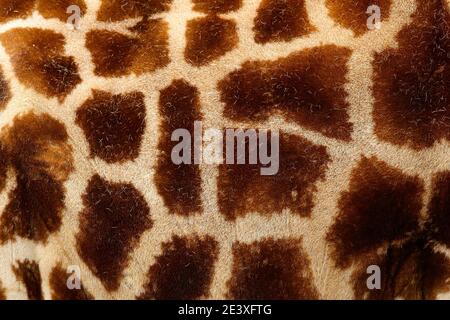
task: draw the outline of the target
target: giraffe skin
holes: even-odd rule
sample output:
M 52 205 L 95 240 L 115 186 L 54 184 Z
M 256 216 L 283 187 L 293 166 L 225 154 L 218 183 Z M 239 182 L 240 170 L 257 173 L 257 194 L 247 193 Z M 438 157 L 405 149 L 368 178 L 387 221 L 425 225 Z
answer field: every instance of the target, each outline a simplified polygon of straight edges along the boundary
M 450 299 L 450 0 L 0 0 L 0 299 Z M 260 176 L 260 165 L 200 164 L 174 164 L 171 160 L 172 132 L 179 127 L 194 132 L 194 121 L 202 121 L 204 127 L 276 130 L 280 131 L 280 170 L 275 176 Z M 367 8 L 373 4 L 381 9 L 381 28 L 373 30 L 367 27 Z M 371 291 L 367 286 L 367 267 L 377 265 L 381 272 L 381 288 Z M 69 22 L 68 6 L 77 5 L 81 15 L 76 29 Z M 74 269 L 81 284 L 75 289 L 67 285 Z

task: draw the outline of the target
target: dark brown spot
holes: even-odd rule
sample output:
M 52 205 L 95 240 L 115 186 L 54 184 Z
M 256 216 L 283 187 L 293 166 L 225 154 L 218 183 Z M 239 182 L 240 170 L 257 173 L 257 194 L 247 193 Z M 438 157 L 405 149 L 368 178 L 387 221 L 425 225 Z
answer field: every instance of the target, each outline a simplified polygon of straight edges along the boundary
M 64 48 L 65 40 L 64 36 L 53 31 L 34 28 L 17 28 L 0 35 L 0 39 L 9 55 L 17 77 L 24 85 L 50 97 L 56 97 L 62 100 L 81 82 L 77 66 L 73 57 L 64 56 Z
M 279 171 L 274 175 L 261 175 L 261 165 L 243 164 L 222 164 L 219 169 L 218 190 L 219 208 L 226 218 L 232 220 L 252 212 L 268 215 L 275 213 L 280 213 L 285 209 L 289 209 L 294 213 L 308 218 L 314 205 L 313 200 L 316 189 L 315 184 L 318 180 L 323 180 L 330 158 L 324 146 L 317 146 L 302 138 L 288 135 L 281 134 L 279 145 Z M 249 140 L 246 138 L 247 153 L 249 149 Z M 267 149 L 271 151 L 271 143 Z
M 279 240 L 267 239 L 249 244 L 237 243 L 233 244 L 233 258 L 232 275 L 228 283 L 229 290 L 228 294 L 228 298 L 242 300 L 277 300 L 318 299 L 319 295 L 313 283 L 313 276 L 310 267 L 310 263 L 307 255 L 302 248 L 300 240 L 288 239 Z
M 10 90 L 8 83 L 4 78 L 3 74 L 0 70 L 0 110 L 4 109 L 6 106 L 11 97 Z
M 167 88 L 161 91 L 159 106 L 160 113 L 163 117 L 160 130 L 161 136 L 158 146 L 160 153 L 157 166 L 155 180 L 157 188 L 163 199 L 165 204 L 173 213 L 181 215 L 187 215 L 200 212 L 202 208 L 200 196 L 201 190 L 201 180 L 199 166 L 194 164 L 194 121 L 203 119 L 200 110 L 199 94 L 197 89 L 193 87 L 183 80 L 176 80 Z M 182 164 L 178 165 L 173 163 L 171 157 L 172 150 L 179 142 L 171 141 L 172 133 L 178 129 L 185 129 L 189 131 L 191 135 L 191 164 Z
M 8 156 L 6 148 L 0 140 L 0 192 L 2 192 L 5 186 L 6 182 L 7 175 L 7 171 L 9 164 L 9 156 Z
M 0 300 L 6 300 L 6 296 L 5 291 L 2 285 L 2 284 L 0 280 Z
M 399 170 L 390 167 L 375 158 L 363 158 L 351 178 L 349 191 L 343 193 L 339 202 L 340 211 L 334 224 L 328 233 L 327 238 L 333 246 L 333 257 L 340 268 L 354 267 L 352 275 L 352 282 L 357 299 L 392 299 L 396 298 L 413 299 L 435 299 L 439 293 L 449 291 L 447 280 L 450 276 L 450 264 L 445 255 L 437 251 L 434 245 L 446 228 L 440 229 L 440 223 L 445 223 L 448 218 L 441 216 L 442 202 L 441 196 L 446 196 L 448 185 L 446 178 L 435 179 L 435 191 L 430 207 L 431 220 L 420 222 L 420 214 L 422 200 L 423 186 L 419 178 L 406 176 Z M 381 290 L 369 290 L 366 282 L 369 276 L 367 268 L 372 265 L 379 265 L 381 273 Z
M 450 140 L 450 37 L 450 14 L 446 1 L 438 0 L 419 0 L 418 9 L 412 18 L 412 22 L 399 33 L 397 37 L 399 49 L 389 49 L 375 56 L 374 67 L 374 95 L 375 99 L 374 112 L 375 132 L 380 139 L 398 145 L 407 146 L 416 149 L 431 147 L 435 143 L 442 139 Z
M 434 239 L 435 239 L 450 247 L 450 172 L 448 171 L 439 174 L 434 178 L 433 185 L 432 198 L 428 207 L 428 212 L 430 217 L 431 223 L 430 227 L 434 234 Z
M 387 20 L 389 16 L 392 0 L 338 0 L 340 1 L 332 0 L 327 0 L 326 5 L 329 11 L 330 16 L 339 24 L 344 27 L 353 30 L 357 36 L 361 35 L 370 30 L 367 25 L 367 21 L 373 13 L 368 14 L 367 11 L 370 6 L 375 5 L 381 9 L 381 22 Z
M 0 23 L 4 23 L 14 19 L 18 19 L 25 18 L 31 14 L 33 10 L 36 0 L 0 0 Z
M 28 113 L 14 119 L 12 127 L 5 128 L 2 132 L 2 140 L 7 151 L 9 162 L 15 173 L 17 185 L 9 194 L 9 201 L 0 219 L 0 243 L 13 239 L 17 236 L 33 240 L 45 242 L 51 233 L 57 232 L 61 226 L 62 212 L 64 208 L 65 190 L 63 184 L 73 170 L 72 150 L 67 141 L 68 137 L 64 125 L 46 114 L 38 115 Z
M 172 241 L 162 244 L 163 253 L 156 258 L 156 263 L 150 267 L 148 274 L 148 280 L 144 287 L 144 293 L 137 298 L 139 299 L 176 300 L 188 300 L 204 298 L 208 297 L 216 260 L 218 255 L 218 244 L 213 237 L 207 236 L 201 238 L 197 236 L 183 237 L 173 236 Z
M 91 52 L 93 61 L 95 65 L 95 72 L 97 75 L 108 76 L 118 76 L 122 74 L 126 74 L 131 67 L 133 63 L 134 54 L 138 45 L 138 40 L 119 33 L 105 30 L 98 30 L 96 31 L 92 31 L 87 34 L 87 39 L 86 46 Z
M 77 111 L 76 123 L 82 128 L 89 143 L 91 156 L 93 157 L 97 156 L 109 163 L 122 162 L 133 160 L 138 157 L 146 124 L 146 113 L 144 99 L 144 95 L 139 92 L 134 92 L 122 95 L 113 95 L 109 93 L 101 91 L 93 91 L 93 97 L 85 102 Z
M 152 227 L 149 208 L 143 196 L 132 184 L 114 183 L 103 180 L 100 176 L 96 175 L 90 179 L 86 192 L 83 196 L 83 203 L 85 207 L 80 216 L 80 230 L 76 237 L 78 252 L 89 268 L 101 281 L 107 290 L 111 291 L 119 288 L 123 270 L 127 267 L 129 257 L 133 250 L 137 246 L 139 239 L 143 232 Z
M 90 50 L 95 67 L 95 74 L 100 76 L 109 77 L 116 77 L 130 74 L 132 73 L 138 75 L 145 73 L 154 71 L 165 66 L 169 63 L 168 40 L 168 27 L 167 23 L 159 19 L 150 20 L 144 19 L 130 30 L 136 35 L 132 37 L 115 32 L 104 30 L 95 30 L 88 33 L 86 37 L 86 47 Z
M 216 14 L 225 13 L 238 10 L 242 5 L 242 0 L 193 0 L 194 7 L 192 8 L 196 11 L 212 14 Z
M 61 212 L 64 207 L 64 190 L 61 184 L 42 172 L 42 176 L 37 180 L 31 178 L 26 175 L 23 177 L 17 177 L 17 186 L 9 195 L 10 200 L 1 218 L 0 242 L 4 243 L 8 240 L 13 240 L 17 236 L 38 241 L 46 241 L 50 234 L 58 231 L 61 225 Z
M 350 55 L 350 50 L 331 45 L 307 49 L 276 61 L 252 61 L 244 63 L 240 69 L 231 73 L 218 84 L 221 92 L 221 99 L 225 104 L 224 116 L 234 120 L 246 122 L 263 121 L 275 113 L 283 115 L 286 119 L 294 121 L 308 129 L 318 131 L 329 137 L 350 141 L 352 125 L 349 121 L 347 95 L 345 89 L 347 69 L 346 63 Z
M 448 292 L 449 288 L 447 280 L 450 276 L 450 262 L 443 253 L 437 252 L 427 245 L 423 238 L 418 238 L 399 246 L 389 246 L 386 252 L 378 254 L 374 253 L 361 258 L 360 263 L 353 274 L 352 279 L 354 286 L 356 299 L 387 300 L 392 300 L 396 298 L 401 298 L 411 300 L 432 300 L 436 299 L 438 294 Z M 381 279 L 381 288 L 376 290 L 369 290 L 367 287 L 367 278 L 371 275 L 367 273 L 367 267 L 371 265 L 376 265 L 380 267 Z
M 33 300 L 43 300 L 43 297 L 41 285 L 41 274 L 39 269 L 39 265 L 34 261 L 30 261 L 28 259 L 21 261 L 17 261 L 17 265 L 13 266 L 13 271 L 17 279 L 24 284 L 28 295 L 28 299 Z
M 144 17 L 163 12 L 169 10 L 172 0 L 103 0 L 97 16 L 98 20 L 103 21 L 117 21 L 124 20 L 130 18 Z
M 303 36 L 315 31 L 315 27 L 310 23 L 306 9 L 304 0 L 263 0 L 260 5 L 254 23 L 255 41 L 258 43 L 265 43 L 273 41 L 289 41 L 297 37 Z
M 363 157 L 357 168 L 353 170 L 348 191 L 342 193 L 339 202 L 339 212 L 335 222 L 328 234 L 326 239 L 334 245 L 334 256 L 339 267 L 348 267 L 351 262 L 359 259 L 362 255 L 375 251 L 381 246 L 404 239 L 406 235 L 417 229 L 420 210 L 422 206 L 422 199 L 423 185 L 419 178 L 404 175 L 400 170 L 393 168 L 374 158 L 367 158 Z
M 67 13 L 67 9 L 74 4 L 80 8 L 80 14 L 84 15 L 86 11 L 86 6 L 84 0 L 54 0 L 50 1 L 46 0 L 37 0 L 37 9 L 41 14 L 45 18 L 56 18 L 64 22 L 68 21 L 68 18 L 74 13 Z
M 94 298 L 81 284 L 80 289 L 75 288 L 70 290 L 67 285 L 67 281 L 71 274 L 66 272 L 60 264 L 53 268 L 50 274 L 49 278 L 49 282 L 51 290 L 51 295 L 53 300 L 93 300 Z
M 185 53 L 185 59 L 192 64 L 198 66 L 204 65 L 222 56 L 236 47 L 238 40 L 235 23 L 233 21 L 221 18 L 213 15 L 188 21 L 186 34 L 187 42 Z

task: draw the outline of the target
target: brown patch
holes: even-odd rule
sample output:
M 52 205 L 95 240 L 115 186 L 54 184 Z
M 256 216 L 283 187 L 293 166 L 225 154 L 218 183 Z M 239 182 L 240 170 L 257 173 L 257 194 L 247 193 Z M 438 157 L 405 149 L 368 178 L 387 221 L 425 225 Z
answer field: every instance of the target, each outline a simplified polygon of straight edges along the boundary
M 201 238 L 197 236 L 183 237 L 173 236 L 171 242 L 162 243 L 162 254 L 156 258 L 156 263 L 149 268 L 148 275 L 148 280 L 144 287 L 144 293 L 139 296 L 138 299 L 175 300 L 189 300 L 209 297 L 209 288 L 213 277 L 214 267 L 218 254 L 218 243 L 214 238 L 207 236 Z
M 367 26 L 367 22 L 371 14 L 366 13 L 369 7 L 373 5 L 379 6 L 381 10 L 381 22 L 388 20 L 391 6 L 392 0 L 357 0 L 359 1 L 351 0 L 326 0 L 326 6 L 332 19 L 345 28 L 351 29 L 358 36 L 363 34 L 370 30 Z
M 0 23 L 4 23 L 14 19 L 18 19 L 25 18 L 31 14 L 33 10 L 36 0 L 0 0 Z
M 449 171 L 438 174 L 433 181 L 432 197 L 428 207 L 428 211 L 430 218 L 431 225 L 430 227 L 434 234 L 434 238 L 439 241 L 448 246 L 450 246 L 450 171 Z
M 373 115 L 375 124 L 375 133 L 381 139 L 397 145 L 407 146 L 416 149 L 426 148 L 443 139 L 450 140 L 450 54 L 450 37 L 450 16 L 447 4 L 441 0 L 419 0 L 418 9 L 412 18 L 412 22 L 399 33 L 397 37 L 399 49 L 389 49 L 375 55 L 374 66 L 374 92 L 375 102 Z
M 143 93 L 137 92 L 133 92 L 122 95 L 113 95 L 106 92 L 93 90 L 93 97 L 85 102 L 77 111 L 76 123 L 82 128 L 89 143 L 91 158 L 96 156 L 110 163 L 119 162 L 123 162 L 136 159 L 138 157 L 146 124 L 145 122 L 146 112 Z
M 379 254 L 374 253 L 363 258 L 353 274 L 352 279 L 355 287 L 355 299 L 386 300 L 392 300 L 396 298 L 401 298 L 411 300 L 435 300 L 438 294 L 446 292 L 450 289 L 446 282 L 450 275 L 450 266 L 449 261 L 444 254 L 436 251 L 427 245 L 424 238 L 417 238 L 400 246 L 389 246 L 385 252 Z M 376 290 L 368 290 L 366 281 L 369 275 L 366 268 L 371 265 L 379 265 L 381 273 L 381 288 Z
M 297 300 L 318 299 L 319 295 L 313 283 L 313 276 L 310 267 L 310 262 L 301 245 L 301 241 L 292 239 L 275 240 L 271 239 L 265 239 L 251 244 L 233 243 L 233 258 L 232 275 L 228 283 L 229 290 L 227 299 L 248 300 Z
M 219 83 L 222 103 L 225 103 L 224 116 L 237 121 L 246 122 L 264 121 L 276 112 L 282 115 L 287 119 L 294 121 L 308 129 L 317 131 L 329 137 L 349 141 L 351 137 L 352 125 L 349 121 L 347 95 L 345 89 L 347 69 L 346 63 L 350 55 L 350 50 L 331 45 L 311 49 L 307 49 L 275 61 L 252 61 L 244 63 L 240 69 L 231 73 Z
M 0 35 L 0 39 L 9 55 L 17 77 L 26 86 L 32 88 L 41 93 L 50 97 L 56 97 L 61 101 L 82 81 L 78 73 L 78 68 L 73 57 L 64 56 L 64 51 L 65 39 L 63 35 L 56 33 L 52 31 L 35 28 L 17 28 Z
M 156 19 L 150 20 L 145 19 L 130 30 L 136 35 L 132 37 L 111 31 L 103 30 L 95 30 L 88 33 L 86 37 L 86 46 L 91 53 L 95 69 L 95 74 L 100 76 L 109 77 L 115 77 L 127 75 L 132 73 L 138 75 L 145 73 L 154 71 L 165 66 L 169 63 L 168 38 L 168 27 L 167 23 L 160 19 Z
M 57 18 L 65 23 L 72 14 L 73 13 L 67 13 L 67 10 L 70 6 L 75 5 L 79 7 L 81 15 L 84 15 L 87 9 L 84 1 L 82 0 L 37 0 L 37 9 L 41 14 L 45 18 Z
M 102 0 L 100 8 L 97 17 L 98 20 L 103 21 L 112 21 L 112 22 L 124 20 L 130 18 L 144 17 L 170 10 L 171 0 Z
M 4 109 L 6 106 L 11 97 L 10 90 L 8 83 L 4 78 L 3 74 L 0 70 L 0 110 Z
M 238 39 L 235 23 L 230 20 L 224 19 L 214 15 L 210 15 L 202 18 L 193 19 L 188 22 L 186 34 L 187 42 L 185 53 L 185 59 L 190 63 L 196 66 L 204 65 L 222 56 L 236 47 Z
M 159 192 L 163 199 L 165 204 L 173 214 L 186 215 L 200 212 L 202 208 L 200 195 L 201 191 L 201 180 L 199 166 L 194 164 L 193 149 L 194 151 L 194 121 L 203 119 L 200 110 L 199 94 L 197 89 L 183 80 L 175 80 L 169 87 L 161 91 L 159 106 L 159 110 L 162 117 L 162 121 L 160 129 L 161 137 L 158 146 L 160 153 L 156 170 L 155 183 Z M 191 142 L 192 155 L 191 158 L 191 164 L 183 164 L 177 165 L 172 162 L 171 155 L 172 150 L 179 142 L 171 141 L 172 132 L 177 129 L 185 129 L 189 131 L 192 137 Z
M 218 183 L 218 198 L 220 211 L 229 221 L 244 216 L 248 213 L 255 212 L 266 215 L 280 213 L 285 209 L 289 209 L 294 213 L 304 217 L 309 217 L 314 204 L 313 200 L 316 190 L 315 183 L 319 180 L 323 180 L 330 158 L 324 146 L 317 146 L 302 138 L 284 134 L 280 134 L 279 153 L 279 170 L 277 174 L 264 176 L 260 173 L 261 165 L 237 164 L 220 165 Z M 246 145 L 247 155 L 249 148 L 248 139 L 246 139 Z M 271 150 L 270 144 L 268 150 Z
M 0 192 L 2 192 L 5 186 L 6 182 L 7 175 L 7 171 L 9 164 L 9 156 L 8 156 L 6 148 L 0 140 Z
M 193 10 L 205 13 L 212 14 L 216 14 L 225 13 L 238 10 L 242 5 L 242 0 L 193 0 Z
M 44 18 L 57 18 L 65 23 L 71 14 L 66 12 L 68 7 L 72 5 L 76 5 L 81 9 L 81 13 L 84 14 L 86 10 L 86 6 L 83 0 L 54 0 L 50 1 L 46 0 L 0 0 L 0 24 L 15 19 L 24 19 L 32 15 L 33 10 L 37 9 Z
M 38 264 L 34 261 L 26 260 L 21 261 L 17 261 L 16 265 L 12 267 L 14 273 L 17 279 L 24 284 L 28 295 L 28 299 L 33 300 L 43 300 L 43 295 L 41 285 L 42 284 L 41 275 Z
M 60 264 L 53 268 L 50 274 L 49 278 L 49 282 L 51 290 L 51 295 L 53 300 L 92 300 L 95 298 L 83 287 L 82 283 L 80 289 L 69 289 L 67 285 L 67 281 L 70 276 L 70 274 L 66 272 Z
M 437 223 L 442 223 L 440 216 L 433 224 L 430 220 L 420 223 L 420 212 L 422 204 L 423 185 L 419 178 L 406 176 L 399 170 L 390 167 L 375 158 L 363 158 L 351 178 L 349 191 L 343 193 L 339 202 L 340 211 L 334 224 L 327 235 L 327 240 L 331 242 L 333 247 L 333 256 L 339 268 L 348 268 L 353 266 L 352 281 L 357 299 L 392 299 L 396 298 L 413 299 L 435 299 L 438 294 L 449 289 L 446 279 L 450 277 L 450 265 L 448 259 L 433 247 L 442 230 L 435 228 Z M 366 269 L 371 265 L 378 265 L 381 270 L 381 290 L 368 290 L 366 283 L 369 276 Z M 438 190 L 434 195 L 430 208 L 433 212 L 439 204 L 441 195 L 445 196 L 447 186 L 441 185 L 440 180 L 434 180 Z
M 6 294 L 1 282 L 0 280 L 0 300 L 6 300 Z
M 138 45 L 138 40 L 116 32 L 104 30 L 96 30 L 90 32 L 87 34 L 86 47 L 90 50 L 95 67 L 95 74 L 103 76 L 117 76 L 128 73 L 133 63 L 134 54 Z
M 386 244 L 401 240 L 408 234 L 417 229 L 422 200 L 423 186 L 419 178 L 404 175 L 400 170 L 393 168 L 374 158 L 367 158 L 363 157 L 357 168 L 353 170 L 350 182 L 349 191 L 343 192 L 340 198 L 338 206 L 340 211 L 333 226 L 327 236 L 327 240 L 333 243 L 334 249 L 334 256 L 339 267 L 348 267 L 351 262 L 359 259 L 361 255 L 369 253 Z
M 9 163 L 16 173 L 17 186 L 9 193 L 9 201 L 0 219 L 0 243 L 13 239 L 17 236 L 33 240 L 45 242 L 51 233 L 57 232 L 61 226 L 62 212 L 64 208 L 65 190 L 63 184 L 73 170 L 72 150 L 67 141 L 68 137 L 64 125 L 46 114 L 39 115 L 28 113 L 14 119 L 12 127 L 6 127 L 2 133 L 2 140 L 7 151 Z
M 253 31 L 255 32 L 255 41 L 258 43 L 265 43 L 275 41 L 289 41 L 295 38 L 306 35 L 316 30 L 310 23 L 306 9 L 304 0 L 263 0 L 258 8 L 257 15 L 254 21 Z
M 99 175 L 94 175 L 90 180 L 86 191 L 82 198 L 85 209 L 81 212 L 80 221 L 80 230 L 76 236 L 78 252 L 89 268 L 101 281 L 107 290 L 111 291 L 119 288 L 123 270 L 127 267 L 130 254 L 137 245 L 140 237 L 146 230 L 152 227 L 149 208 L 143 196 L 132 184 L 114 183 L 103 180 Z

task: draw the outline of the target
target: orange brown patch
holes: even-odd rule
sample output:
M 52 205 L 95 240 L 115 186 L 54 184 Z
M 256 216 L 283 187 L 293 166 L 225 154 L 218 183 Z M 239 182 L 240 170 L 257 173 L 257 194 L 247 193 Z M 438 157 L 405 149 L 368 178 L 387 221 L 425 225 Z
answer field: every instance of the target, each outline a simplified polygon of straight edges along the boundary
M 159 111 L 163 118 L 160 129 L 161 137 L 158 146 L 160 153 L 156 170 L 155 183 L 159 192 L 163 199 L 165 204 L 171 212 L 180 215 L 187 215 L 200 212 L 202 208 L 200 195 L 201 191 L 201 180 L 199 166 L 195 165 L 193 155 L 191 155 L 191 164 L 183 164 L 177 165 L 172 162 L 171 155 L 172 150 L 178 143 L 171 140 L 172 133 L 177 129 L 183 128 L 189 131 L 192 137 L 191 146 L 191 150 L 194 150 L 193 138 L 194 136 L 194 121 L 203 119 L 200 110 L 199 94 L 197 89 L 183 80 L 176 80 L 167 88 L 161 91 L 159 106 Z
M 190 63 L 196 66 L 204 65 L 222 56 L 237 46 L 238 38 L 235 23 L 230 20 L 224 19 L 214 15 L 210 15 L 202 18 L 193 19 L 188 22 L 186 34 L 187 42 L 185 53 L 185 59 Z
M 214 238 L 207 236 L 201 238 L 197 236 L 183 237 L 173 236 L 172 241 L 168 242 L 162 244 L 162 254 L 156 258 L 156 263 L 149 268 L 148 275 L 148 280 L 144 287 L 144 293 L 137 298 L 141 299 L 174 300 L 189 300 L 209 297 L 209 288 L 211 283 L 214 270 L 214 266 L 218 255 L 218 243 Z
M 31 14 L 34 8 L 35 2 L 37 0 L 0 0 L 0 23 L 4 23 L 14 19 L 21 19 L 25 18 Z
M 86 46 L 91 53 L 95 69 L 95 74 L 99 76 L 110 77 L 115 77 L 133 74 L 139 75 L 145 73 L 154 71 L 165 66 L 169 63 L 168 40 L 168 24 L 160 19 L 154 19 L 150 20 L 144 19 L 130 30 L 136 35 L 132 37 L 111 31 L 103 30 L 98 30 L 90 31 L 86 37 Z
M 43 300 L 43 295 L 41 285 L 42 284 L 41 275 L 38 264 L 34 261 L 26 260 L 21 261 L 17 261 L 17 264 L 12 267 L 14 273 L 18 281 L 22 282 L 26 289 L 29 300 Z
M 255 41 L 258 43 L 265 43 L 275 41 L 289 41 L 295 38 L 306 35 L 316 30 L 314 26 L 311 25 L 307 14 L 304 0 L 263 0 L 258 8 L 257 15 L 254 21 L 253 31 L 255 32 Z
M 73 13 L 67 13 L 67 9 L 74 4 L 80 8 L 80 14 L 83 15 L 86 13 L 86 3 L 82 0 L 54 0 L 50 1 L 46 0 L 37 0 L 37 9 L 41 14 L 45 18 L 49 19 L 50 18 L 57 18 L 65 23 L 72 14 Z
M 63 268 L 60 264 L 53 268 L 50 274 L 49 278 L 49 282 L 51 290 L 51 296 L 53 300 L 92 300 L 95 298 L 83 287 L 82 283 L 80 289 L 69 289 L 67 285 L 67 281 L 70 275 Z
M 349 141 L 351 137 L 352 128 L 347 111 L 349 106 L 345 89 L 347 69 L 346 64 L 350 55 L 350 50 L 332 45 L 328 45 L 301 51 L 275 61 L 255 61 L 245 62 L 240 69 L 231 73 L 219 83 L 219 89 L 221 93 L 221 101 L 225 104 L 224 115 L 229 118 L 237 121 L 246 122 L 264 121 L 274 114 L 278 113 L 308 129 L 320 132 L 329 137 Z
M 9 193 L 9 201 L 0 219 L 0 243 L 12 240 L 17 236 L 37 241 L 46 241 L 50 234 L 58 231 L 61 225 L 62 213 L 64 208 L 65 190 L 63 184 L 73 170 L 72 150 L 67 141 L 68 137 L 64 125 L 46 114 L 38 115 L 30 112 L 15 119 L 12 126 L 5 129 L 2 133 L 2 139 L 8 158 L 8 162 L 15 172 L 17 182 L 16 187 Z
M 131 18 L 145 17 L 169 10 L 172 0 L 103 0 L 97 15 L 97 19 L 101 21 L 113 21 L 111 22 L 119 21 Z
M 412 16 L 412 22 L 401 31 L 397 37 L 399 45 L 398 49 L 390 49 L 375 55 L 374 66 L 374 92 L 375 102 L 373 115 L 375 124 L 375 133 L 381 139 L 391 143 L 416 149 L 431 147 L 434 143 L 444 139 L 450 140 L 450 54 L 450 37 L 450 15 L 449 8 L 445 1 L 437 0 L 419 0 L 417 12 Z
M 130 254 L 137 245 L 142 234 L 153 226 L 150 216 L 150 210 L 143 196 L 132 184 L 108 182 L 95 174 L 90 180 L 86 191 L 82 198 L 85 207 L 80 216 L 80 230 L 76 236 L 78 253 L 90 269 L 101 281 L 107 290 L 111 291 L 119 288 L 123 270 L 127 267 Z
M 264 176 L 260 173 L 261 165 L 245 164 L 228 164 L 220 165 L 218 181 L 218 202 L 221 213 L 230 221 L 252 212 L 268 215 L 280 213 L 287 208 L 294 213 L 308 218 L 314 205 L 313 201 L 316 190 L 315 183 L 324 179 L 326 170 L 330 159 L 325 147 L 317 146 L 302 138 L 288 135 L 280 134 L 279 151 L 279 170 L 277 174 Z M 247 151 L 249 142 L 246 138 Z
M 3 74 L 0 70 L 0 110 L 4 109 L 6 106 L 11 97 L 10 90 L 8 83 L 4 78 Z
M 93 91 L 93 97 L 85 102 L 77 111 L 76 123 L 82 128 L 88 141 L 90 148 L 90 153 L 92 157 L 96 156 L 104 160 L 109 163 L 122 162 L 133 160 L 138 157 L 146 124 L 146 112 L 143 93 L 137 92 L 133 92 L 126 94 L 113 95 L 109 93 L 101 91 Z
M 209 14 L 214 14 L 225 13 L 238 10 L 242 5 L 242 0 L 193 0 L 193 5 L 194 3 L 193 10 Z
M 338 0 L 340 1 L 332 0 L 327 0 L 326 5 L 329 11 L 330 16 L 340 25 L 351 30 L 358 36 L 368 32 L 367 22 L 371 14 L 367 13 L 369 7 L 376 4 L 381 10 L 381 21 L 386 21 L 389 16 L 392 0 Z
M 54 0 L 50 1 L 46 0 L 0 0 L 0 24 L 15 19 L 22 19 L 26 18 L 32 14 L 34 10 L 38 10 L 41 15 L 45 18 L 57 18 L 65 23 L 70 16 L 67 12 L 67 8 L 72 5 L 77 5 L 80 9 L 82 15 L 86 12 L 86 6 L 84 0 Z
M 308 256 L 304 251 L 301 245 L 301 241 L 296 239 L 285 239 L 281 240 L 265 239 L 251 244 L 233 243 L 233 256 L 232 275 L 228 283 L 229 290 L 228 295 L 228 299 L 247 300 L 300 300 L 318 299 L 319 295 L 313 283 L 313 277 Z
M 65 39 L 63 35 L 56 33 L 52 31 L 35 28 L 17 28 L 0 35 L 0 39 L 9 55 L 17 77 L 24 85 L 50 97 L 56 97 L 61 101 L 82 81 L 78 73 L 78 68 L 73 57 L 64 56 L 64 51 Z

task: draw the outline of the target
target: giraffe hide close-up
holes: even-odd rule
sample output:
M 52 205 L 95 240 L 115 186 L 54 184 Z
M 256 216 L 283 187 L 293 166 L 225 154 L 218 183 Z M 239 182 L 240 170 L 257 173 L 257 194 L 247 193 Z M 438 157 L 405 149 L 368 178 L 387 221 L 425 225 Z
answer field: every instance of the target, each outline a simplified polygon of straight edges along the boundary
M 332 300 L 450 299 L 450 0 L 0 0 L 0 300 L 135 300 Z M 228 132 L 249 134 L 239 143 Z M 206 161 L 212 148 L 222 161 Z M 252 137 L 258 140 L 256 156 L 252 163 Z M 189 137 L 186 148 L 179 152 L 181 137 Z M 219 137 L 213 145 L 211 133 Z

